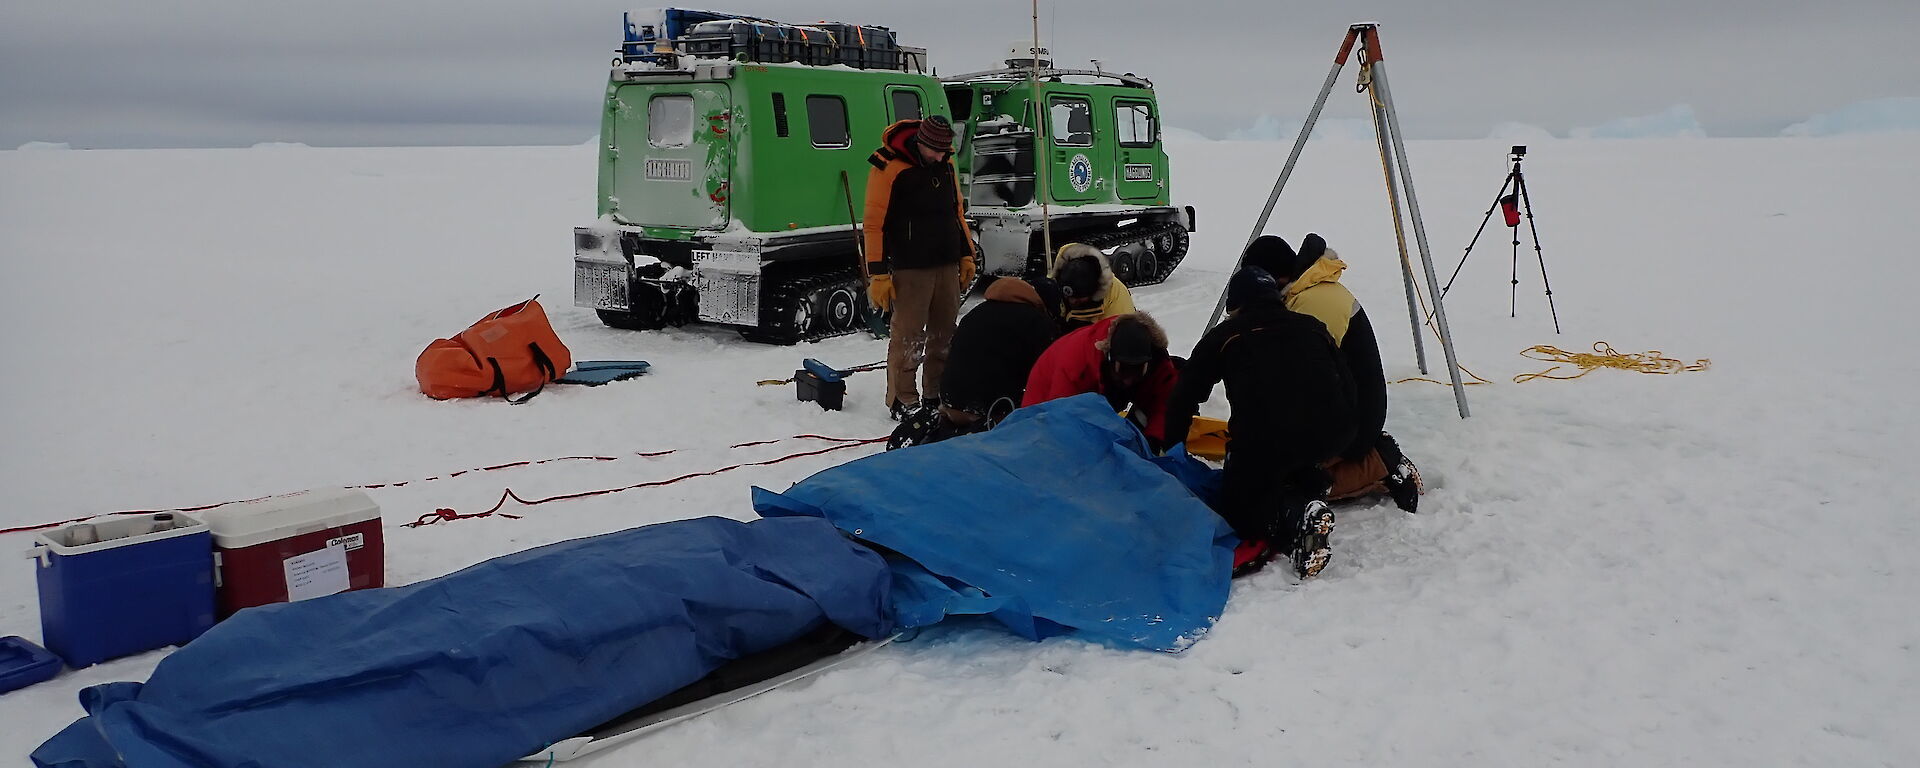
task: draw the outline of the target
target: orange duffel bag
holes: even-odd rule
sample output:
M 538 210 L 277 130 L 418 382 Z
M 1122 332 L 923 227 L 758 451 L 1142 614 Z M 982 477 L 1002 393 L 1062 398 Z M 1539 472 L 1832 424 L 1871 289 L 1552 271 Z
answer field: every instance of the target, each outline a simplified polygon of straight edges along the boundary
M 516 404 L 530 400 L 545 384 L 564 374 L 572 365 L 569 349 L 561 342 L 536 298 L 488 314 L 451 339 L 435 339 L 416 361 L 416 375 L 422 393 L 437 399 L 498 395 Z M 509 397 L 514 393 L 527 393 L 518 398 Z

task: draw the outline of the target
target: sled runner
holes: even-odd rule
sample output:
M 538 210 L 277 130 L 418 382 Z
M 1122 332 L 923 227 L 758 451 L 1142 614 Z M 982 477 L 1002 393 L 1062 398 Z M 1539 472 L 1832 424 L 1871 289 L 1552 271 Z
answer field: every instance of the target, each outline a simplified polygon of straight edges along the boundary
M 805 679 L 855 660 L 891 643 L 898 635 L 869 641 L 830 623 L 786 645 L 735 660 L 698 681 L 595 728 L 523 758 L 519 762 L 564 762 L 641 738 L 672 725 Z

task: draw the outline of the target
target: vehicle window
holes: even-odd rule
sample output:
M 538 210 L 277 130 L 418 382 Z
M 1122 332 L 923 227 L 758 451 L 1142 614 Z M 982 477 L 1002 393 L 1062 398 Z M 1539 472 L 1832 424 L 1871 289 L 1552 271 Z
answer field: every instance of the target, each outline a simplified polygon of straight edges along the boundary
M 1093 125 L 1090 103 L 1084 99 L 1070 98 L 1058 98 L 1051 101 L 1051 132 L 1056 146 L 1078 147 L 1083 146 L 1091 146 L 1093 142 Z
M 1116 102 L 1116 124 L 1119 142 L 1122 146 L 1133 147 L 1149 147 L 1156 141 L 1157 133 L 1150 105 L 1142 102 L 1122 102 Z
M 950 115 L 955 123 L 963 122 L 971 119 L 973 107 L 973 94 L 971 90 L 964 87 L 946 89 L 946 95 L 948 102 Z
M 648 142 L 650 146 L 665 148 L 690 146 L 692 139 L 693 117 L 693 98 L 688 95 L 657 95 L 650 100 L 648 108 Z
M 901 88 L 890 91 L 891 104 L 893 111 L 893 118 L 897 120 L 920 119 L 922 115 L 921 100 L 918 92 L 910 89 Z
M 811 95 L 806 98 L 806 104 L 811 142 L 815 147 L 828 148 L 845 148 L 850 146 L 850 137 L 845 103 L 840 97 Z

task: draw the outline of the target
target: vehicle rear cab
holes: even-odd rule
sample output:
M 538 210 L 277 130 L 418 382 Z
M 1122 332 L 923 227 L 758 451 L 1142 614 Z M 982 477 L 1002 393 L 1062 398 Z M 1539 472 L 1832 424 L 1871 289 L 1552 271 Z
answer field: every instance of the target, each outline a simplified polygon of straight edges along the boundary
M 665 54 L 655 60 L 618 61 L 608 85 L 600 151 L 598 222 L 575 230 L 576 305 L 596 310 L 609 326 L 651 329 L 697 321 L 736 326 L 766 341 L 787 341 L 851 331 L 864 310 L 856 220 L 863 209 L 868 155 L 879 143 L 881 131 L 892 121 L 946 113 L 938 81 L 906 66 L 903 57 L 925 53 L 897 47 L 839 49 L 872 69 L 784 61 L 720 60 Z M 765 52 L 765 39 L 746 40 L 748 51 Z
M 1151 83 L 1139 77 L 1094 71 L 1053 69 L 1046 65 L 1031 82 L 1027 63 L 1014 59 L 1010 68 L 944 79 L 948 100 L 956 116 L 962 116 L 968 141 L 958 159 L 968 191 L 969 210 L 988 260 L 983 270 L 992 274 L 1032 276 L 1045 273 L 1051 261 L 1041 245 L 1041 170 L 1045 172 L 1044 192 L 1055 246 L 1076 240 L 1107 250 L 1117 272 L 1130 286 L 1162 281 L 1184 255 L 1195 217 L 1191 208 L 1171 205 L 1169 167 L 1160 138 L 1160 115 Z M 1036 154 L 1036 113 L 1045 115 L 1044 150 Z

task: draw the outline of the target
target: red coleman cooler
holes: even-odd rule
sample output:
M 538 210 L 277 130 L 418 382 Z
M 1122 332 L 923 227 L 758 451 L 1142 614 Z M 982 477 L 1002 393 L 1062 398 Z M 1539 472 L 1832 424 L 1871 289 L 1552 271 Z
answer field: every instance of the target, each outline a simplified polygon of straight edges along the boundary
M 335 489 L 310 491 L 227 505 L 200 513 L 211 529 L 214 549 L 218 615 L 224 618 L 246 607 L 320 597 L 344 591 L 382 587 L 384 576 L 384 547 L 379 507 L 364 493 L 356 490 Z

